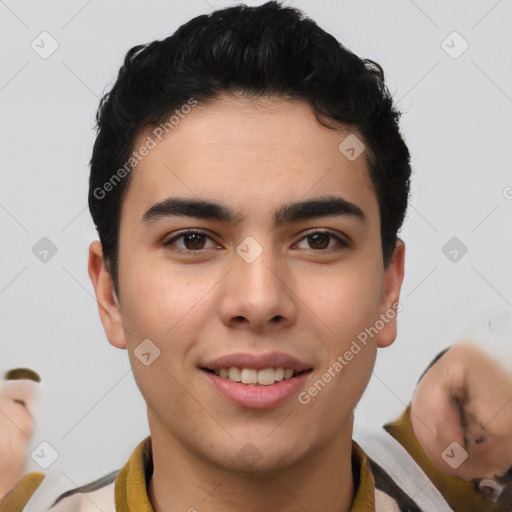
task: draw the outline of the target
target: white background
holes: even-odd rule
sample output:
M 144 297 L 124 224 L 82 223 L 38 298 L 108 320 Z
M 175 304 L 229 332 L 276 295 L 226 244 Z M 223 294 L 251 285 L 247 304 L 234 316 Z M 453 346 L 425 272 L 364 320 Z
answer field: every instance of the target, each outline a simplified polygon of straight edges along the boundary
M 128 48 L 168 36 L 192 17 L 229 4 L 225 1 L 62 1 L 30 2 L 7 0 L 0 2 L 0 223 L 2 246 L 0 253 L 0 371 L 24 365 L 36 369 L 43 377 L 37 429 L 30 447 L 47 440 L 60 455 L 47 472 L 60 477 L 59 490 L 63 491 L 99 477 L 123 465 L 134 448 L 148 433 L 145 405 L 134 382 L 126 352 L 111 347 L 104 336 L 87 270 L 87 247 L 96 235 L 87 207 L 88 165 L 94 140 L 94 119 L 100 96 L 111 87 Z M 358 55 L 376 60 L 385 69 L 387 84 L 403 114 L 401 127 L 412 156 L 414 175 L 411 203 L 402 235 L 407 247 L 405 279 L 402 292 L 398 339 L 392 347 L 380 351 L 374 376 L 356 413 L 356 422 L 376 426 L 399 415 L 409 400 L 420 373 L 439 350 L 454 342 L 459 331 L 475 316 L 490 308 L 512 307 L 512 188 L 512 64 L 512 2 L 508 0 L 453 1 L 390 0 L 354 1 L 296 0 L 290 4 L 301 9 Z M 48 59 L 42 59 L 30 46 L 43 30 L 49 32 L 60 46 Z M 441 43 L 455 30 L 470 44 L 467 50 L 455 60 L 446 53 Z M 41 237 L 48 237 L 59 249 L 55 256 L 43 264 L 31 251 Z M 454 236 L 467 246 L 468 252 L 455 264 L 443 254 L 442 247 Z M 460 50 L 462 42 L 452 35 L 446 43 Z M 27 471 L 41 469 L 30 459 Z

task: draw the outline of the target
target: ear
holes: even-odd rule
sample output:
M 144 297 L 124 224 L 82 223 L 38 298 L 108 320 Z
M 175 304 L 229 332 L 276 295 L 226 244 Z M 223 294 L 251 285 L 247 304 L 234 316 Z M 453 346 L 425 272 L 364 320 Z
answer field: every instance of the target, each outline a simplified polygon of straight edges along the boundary
M 395 248 L 392 259 L 385 271 L 381 307 L 381 316 L 384 326 L 379 332 L 377 336 L 377 346 L 381 348 L 387 347 L 395 341 L 397 334 L 397 316 L 402 307 L 399 304 L 399 297 L 404 275 L 405 249 L 405 245 L 403 241 L 398 238 Z
M 120 303 L 115 293 L 111 274 L 106 267 L 103 255 L 102 246 L 99 241 L 95 241 L 90 244 L 89 251 L 88 270 L 90 278 L 94 287 L 100 318 L 106 335 L 110 343 L 117 348 L 126 349 L 126 342 L 122 319 Z

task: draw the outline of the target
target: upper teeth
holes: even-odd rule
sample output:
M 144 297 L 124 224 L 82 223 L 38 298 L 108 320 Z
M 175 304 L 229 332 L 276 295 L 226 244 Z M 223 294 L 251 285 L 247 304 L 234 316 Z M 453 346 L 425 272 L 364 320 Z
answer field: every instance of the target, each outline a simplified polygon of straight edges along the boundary
M 217 376 L 228 378 L 235 382 L 241 382 L 245 384 L 252 384 L 269 385 L 273 384 L 277 381 L 281 381 L 292 377 L 294 373 L 294 369 L 274 368 L 270 367 L 261 370 L 257 370 L 252 368 L 245 368 L 232 367 L 228 368 L 222 368 L 214 371 Z

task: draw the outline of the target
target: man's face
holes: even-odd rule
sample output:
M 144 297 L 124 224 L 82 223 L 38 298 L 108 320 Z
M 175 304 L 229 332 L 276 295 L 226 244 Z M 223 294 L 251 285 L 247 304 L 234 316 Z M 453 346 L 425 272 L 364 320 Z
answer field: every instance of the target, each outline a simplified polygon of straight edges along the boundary
M 106 326 L 107 335 L 113 345 L 128 349 L 135 378 L 148 406 L 148 417 L 152 435 L 175 439 L 191 453 L 229 469 L 247 467 L 247 454 L 257 459 L 256 469 L 282 468 L 305 456 L 328 448 L 339 435 L 351 439 L 352 413 L 367 384 L 374 363 L 377 344 L 384 346 L 394 341 L 395 320 L 387 320 L 378 335 L 356 348 L 352 343 L 398 300 L 404 258 L 383 269 L 378 204 L 368 173 L 365 153 L 351 161 L 337 148 L 349 133 L 322 128 L 307 104 L 273 99 L 255 101 L 224 97 L 213 104 L 196 106 L 135 168 L 121 210 L 119 253 L 120 329 L 113 323 Z M 358 207 L 362 215 L 352 212 L 328 216 L 298 218 L 274 225 L 274 213 L 290 203 L 337 197 Z M 303 376 L 260 386 L 237 383 L 211 372 L 219 367 L 244 366 L 249 379 L 257 374 L 253 370 L 278 366 L 291 369 L 295 366 L 286 356 L 302 363 Z M 238 222 L 193 216 L 165 214 L 165 207 L 151 208 L 171 198 L 208 201 L 221 204 L 239 218 Z M 145 339 L 144 352 L 152 354 L 154 344 L 161 353 L 148 367 L 133 353 Z M 331 379 L 325 378 L 314 393 L 309 390 L 330 369 Z M 134 148 L 143 145 L 149 132 L 141 135 Z M 181 237 L 188 228 L 201 234 Z M 219 358 L 233 355 L 235 359 L 214 362 Z M 332 367 L 342 356 L 344 364 Z M 352 357 L 344 355 L 352 348 Z

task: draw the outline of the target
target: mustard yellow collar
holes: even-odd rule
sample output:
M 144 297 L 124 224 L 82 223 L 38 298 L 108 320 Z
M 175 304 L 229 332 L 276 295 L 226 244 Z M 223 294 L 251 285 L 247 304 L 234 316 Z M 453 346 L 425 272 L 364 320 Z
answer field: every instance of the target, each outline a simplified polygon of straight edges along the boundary
M 147 487 L 152 471 L 152 452 L 151 437 L 149 436 L 135 448 L 126 464 L 117 475 L 115 485 L 115 500 L 116 510 L 135 510 L 139 512 L 154 512 L 148 496 Z M 352 446 L 352 464 L 356 489 L 350 512 L 375 512 L 374 482 L 366 454 L 354 440 Z

